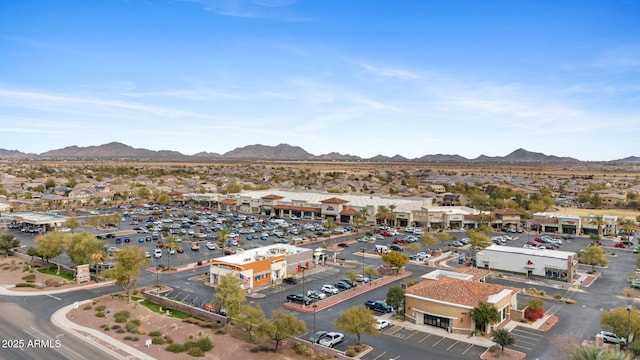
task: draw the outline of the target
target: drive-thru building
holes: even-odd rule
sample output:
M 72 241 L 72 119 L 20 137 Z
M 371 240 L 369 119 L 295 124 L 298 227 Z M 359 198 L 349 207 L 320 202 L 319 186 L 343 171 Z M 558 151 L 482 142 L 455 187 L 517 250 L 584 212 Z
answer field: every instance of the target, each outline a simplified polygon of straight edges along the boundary
M 284 244 L 277 244 L 258 248 L 241 251 L 235 254 L 214 259 L 210 261 L 210 283 L 217 284 L 220 278 L 230 273 L 237 274 L 238 278 L 242 280 L 242 288 L 249 289 L 260 285 L 269 284 L 278 281 L 285 277 L 302 272 L 303 268 L 308 269 L 315 266 L 313 259 L 313 249 L 305 248 Z
M 476 254 L 476 266 L 480 268 L 485 268 L 491 270 L 499 270 L 524 274 L 528 276 L 538 276 L 561 281 L 573 282 L 578 260 L 577 253 L 555 250 L 520 248 L 507 246 L 491 245 Z

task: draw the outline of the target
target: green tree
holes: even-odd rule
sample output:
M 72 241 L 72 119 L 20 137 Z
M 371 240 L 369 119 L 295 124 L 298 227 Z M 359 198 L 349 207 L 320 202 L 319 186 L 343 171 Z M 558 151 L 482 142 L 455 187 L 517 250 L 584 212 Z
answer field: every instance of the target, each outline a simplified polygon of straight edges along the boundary
M 361 273 L 357 271 L 352 269 L 351 270 L 347 270 L 345 273 L 346 278 L 350 280 L 353 283 L 355 283 L 356 279 L 360 274 Z M 355 291 L 355 288 L 354 289 Z
M 375 268 L 371 266 L 367 266 L 364 271 L 365 275 L 371 279 L 373 279 L 379 276 L 380 275 L 379 271 Z M 373 283 L 373 281 L 370 281 L 369 283 L 370 287 Z
M 360 344 L 362 335 L 376 335 L 379 333 L 375 328 L 376 319 L 368 308 L 364 305 L 357 305 L 346 310 L 340 314 L 334 319 L 334 323 L 337 328 L 345 332 L 356 336 L 357 339 L 356 344 Z
M 390 212 L 389 208 L 383 205 L 380 205 L 377 212 L 376 212 L 375 216 L 378 221 L 378 223 L 382 225 L 386 225 L 387 220 L 390 216 Z
M 273 312 L 271 321 L 265 321 L 259 324 L 256 331 L 259 336 L 273 340 L 275 343 L 274 352 L 277 352 L 279 344 L 285 339 L 295 336 L 299 336 L 307 331 L 305 322 L 296 318 L 294 314 L 287 312 L 281 309 L 278 309 Z
M 168 264 L 168 268 L 167 266 L 168 271 L 171 271 L 171 258 L 172 256 L 171 251 L 177 249 L 177 248 L 179 244 L 176 237 L 172 235 L 165 239 L 164 241 L 164 245 L 168 250 L 168 254 L 167 258 Z
M 111 269 L 105 270 L 103 275 L 108 278 L 114 279 L 118 285 L 122 285 L 126 290 L 129 304 L 131 302 L 132 290 L 137 287 L 137 279 L 143 268 L 149 265 L 150 259 L 145 257 L 144 248 L 138 247 L 126 247 L 117 252 L 115 266 Z
M 72 233 L 78 228 L 82 225 L 81 224 L 77 217 L 70 217 L 65 221 L 64 226 L 67 228 L 71 229 Z
M 56 260 L 57 269 L 56 274 L 60 274 L 60 267 L 59 256 L 65 251 L 65 247 L 67 242 L 67 236 L 63 233 L 55 231 L 54 232 L 50 232 L 44 235 L 38 235 L 35 239 L 35 245 L 39 254 L 44 258 L 48 260 L 55 258 Z
M 497 322 L 500 318 L 500 314 L 496 308 L 485 302 L 479 302 L 478 305 L 471 310 L 471 317 L 475 324 L 476 329 L 482 332 L 487 332 L 487 326 Z
M 421 249 L 420 245 L 419 245 L 416 243 L 410 243 L 405 246 L 405 250 L 409 252 L 414 253 L 419 252 Z
M 96 239 L 94 235 L 87 231 L 81 233 L 72 235 L 66 252 L 74 265 L 90 264 L 92 254 L 101 252 L 104 246 L 102 241 Z
M 409 262 L 409 257 L 405 254 L 401 252 L 397 251 L 391 251 L 387 253 L 381 255 L 382 261 L 396 268 L 396 275 L 399 275 L 399 270 Z
M 328 217 L 324 223 L 323 226 L 328 237 L 329 243 L 331 243 L 331 235 L 333 232 L 333 231 L 337 226 L 333 217 Z
M 501 347 L 501 353 L 504 354 L 504 347 L 510 345 L 514 344 L 516 340 L 510 333 L 508 330 L 504 329 L 501 329 L 494 331 L 492 335 L 492 340 Z
M 215 301 L 218 308 L 225 308 L 228 317 L 234 318 L 239 315 L 243 305 L 246 301 L 245 291 L 241 288 L 241 281 L 237 273 L 229 273 L 220 277 L 216 290 L 216 299 Z
M 215 236 L 217 240 L 218 245 L 221 249 L 223 254 L 224 254 L 224 250 L 226 243 L 226 241 L 230 232 L 227 228 L 225 228 L 218 230 L 215 234 Z
M 46 189 L 48 189 L 52 188 L 56 186 L 55 181 L 52 179 L 50 178 L 46 180 L 44 186 L 45 184 Z
M 440 232 L 436 234 L 437 241 L 438 240 L 442 242 L 447 242 L 456 240 L 456 237 L 446 232 Z
M 608 348 L 601 348 L 593 346 L 585 346 L 578 345 L 574 349 L 570 356 L 570 360 L 633 360 L 628 354 L 621 352 Z
M 624 307 L 620 307 L 602 312 L 601 320 L 601 324 L 604 329 L 615 333 L 626 338 L 637 339 L 640 334 L 640 310 L 633 308 L 629 314 L 628 310 Z
M 241 186 L 240 182 L 236 181 L 235 182 L 231 182 L 226 185 L 226 192 L 227 194 L 238 193 L 242 190 L 242 186 Z
M 465 232 L 469 240 L 470 245 L 474 248 L 481 247 L 479 248 L 484 248 L 488 247 L 491 243 L 490 237 L 485 233 L 478 231 L 473 230 L 469 230 Z
M 428 232 L 423 232 L 419 239 L 420 243 L 424 246 L 428 248 L 437 244 L 438 240 L 432 233 Z
M 386 296 L 386 303 L 389 305 L 394 307 L 394 309 L 401 309 L 403 304 L 405 292 L 404 288 L 400 284 L 396 285 L 392 285 L 389 289 Z
M 599 237 L 602 237 L 603 235 L 603 227 L 606 223 L 603 216 L 601 215 L 596 215 L 598 216 L 594 216 L 592 220 L 590 222 L 591 225 L 596 225 L 597 227 L 597 232 Z
M 4 234 L 0 235 L 0 253 L 8 254 L 9 250 L 20 246 L 20 240 L 13 235 L 14 234 L 6 233 L 8 234 Z
M 138 188 L 136 194 L 139 199 L 142 199 L 147 200 L 151 198 L 152 194 L 150 190 L 150 189 L 145 186 L 143 186 Z
M 156 197 L 155 202 L 161 205 L 166 205 L 170 204 L 172 200 L 170 196 L 165 191 L 161 191 Z
M 260 306 L 260 305 L 243 304 L 241 307 L 241 310 L 238 316 L 235 320 L 248 334 L 249 342 L 253 342 L 253 329 L 263 322 L 268 321 L 265 316 L 264 312 Z
M 368 214 L 368 209 L 364 208 L 358 211 L 357 211 L 352 220 L 356 228 L 356 237 L 358 234 L 360 229 L 366 222 L 366 221 Z
M 600 246 L 596 244 L 592 244 L 588 246 L 583 250 L 579 254 L 578 259 L 580 263 L 592 266 L 592 271 L 594 271 L 596 265 L 600 266 L 604 266 L 608 264 L 608 260 L 606 256 L 604 249 Z
M 99 252 L 95 252 L 90 255 L 90 264 L 94 266 L 96 266 L 96 282 L 100 281 L 99 280 L 100 274 L 100 268 L 99 264 L 103 262 L 106 258 L 106 254 L 101 251 L 97 251 Z

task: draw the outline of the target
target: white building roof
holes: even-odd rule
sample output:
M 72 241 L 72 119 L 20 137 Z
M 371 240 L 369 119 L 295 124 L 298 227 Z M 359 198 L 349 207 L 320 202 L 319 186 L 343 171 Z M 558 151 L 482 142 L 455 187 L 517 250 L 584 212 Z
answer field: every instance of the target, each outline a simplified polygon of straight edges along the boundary
M 566 260 L 572 255 L 576 255 L 576 252 L 571 252 L 555 250 L 541 249 L 533 249 L 516 247 L 496 245 L 491 245 L 479 253 L 480 254 L 485 251 L 501 252 L 505 253 L 520 254 L 532 256 L 539 256 L 558 259 Z
M 313 249 L 298 247 L 286 244 L 273 244 L 275 245 L 264 246 L 264 247 L 248 249 L 234 254 L 215 259 L 218 261 L 225 262 L 230 264 L 241 265 L 283 254 L 288 255 L 309 251 L 313 251 Z

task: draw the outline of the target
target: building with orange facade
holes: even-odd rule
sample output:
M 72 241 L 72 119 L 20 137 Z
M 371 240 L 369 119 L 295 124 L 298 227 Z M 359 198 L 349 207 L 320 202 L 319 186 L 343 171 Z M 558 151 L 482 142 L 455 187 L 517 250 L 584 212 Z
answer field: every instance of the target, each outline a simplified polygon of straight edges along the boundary
M 230 273 L 237 274 L 238 278 L 242 280 L 242 285 L 243 289 L 250 289 L 258 286 L 281 282 L 283 278 L 301 273 L 303 268 L 308 269 L 315 267 L 313 260 L 313 249 L 303 248 L 285 244 L 276 244 L 268 246 L 242 251 L 235 254 L 222 257 L 211 260 L 209 276 L 211 284 L 217 284 L 220 278 Z

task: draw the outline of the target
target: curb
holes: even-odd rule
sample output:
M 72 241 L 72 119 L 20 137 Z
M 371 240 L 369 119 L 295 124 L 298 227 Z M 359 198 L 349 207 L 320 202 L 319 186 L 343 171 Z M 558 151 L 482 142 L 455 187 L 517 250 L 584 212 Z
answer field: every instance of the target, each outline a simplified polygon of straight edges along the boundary
M 51 290 L 47 290 L 28 292 L 21 292 L 10 290 L 16 286 L 0 286 L 0 295 L 9 296 L 43 296 L 84 290 L 110 286 L 115 284 L 115 281 L 111 280 L 113 281 L 108 281 L 81 286 L 72 287 L 63 289 Z
M 549 327 L 544 330 L 542 331 L 544 332 L 548 332 L 558 323 L 559 319 L 556 315 L 555 320 L 555 321 L 548 326 Z

